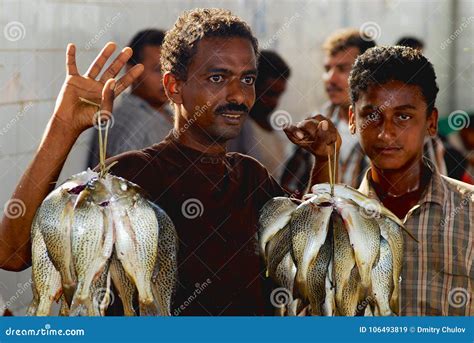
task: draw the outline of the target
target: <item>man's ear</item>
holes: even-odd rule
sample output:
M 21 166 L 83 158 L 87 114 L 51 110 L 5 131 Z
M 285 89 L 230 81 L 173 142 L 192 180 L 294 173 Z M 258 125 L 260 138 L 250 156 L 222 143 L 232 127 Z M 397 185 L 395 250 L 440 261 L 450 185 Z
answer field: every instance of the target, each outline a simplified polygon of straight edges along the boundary
M 350 133 L 354 135 L 356 132 L 356 122 L 354 110 L 353 105 L 350 105 L 349 108 L 349 113 L 348 111 L 349 117 L 349 125 Z
M 428 114 L 427 121 L 427 129 L 429 136 L 436 136 L 438 129 L 438 115 L 439 117 L 438 111 L 436 107 L 435 106 L 429 115 Z
M 182 98 L 182 94 L 181 90 L 182 86 L 182 81 L 176 78 L 176 76 L 169 72 L 166 72 L 163 77 L 163 83 L 165 92 L 167 96 L 173 103 L 177 104 L 181 104 L 183 103 Z

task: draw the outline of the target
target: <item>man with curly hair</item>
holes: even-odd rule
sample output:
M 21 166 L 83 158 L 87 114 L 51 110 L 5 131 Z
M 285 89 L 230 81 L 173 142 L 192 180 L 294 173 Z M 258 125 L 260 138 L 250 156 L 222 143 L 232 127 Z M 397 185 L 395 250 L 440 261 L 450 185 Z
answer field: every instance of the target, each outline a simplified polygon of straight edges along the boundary
M 349 111 L 349 122 L 351 133 L 359 135 L 360 144 L 370 160 L 370 167 L 358 190 L 371 197 L 378 198 L 389 209 L 404 221 L 406 228 L 417 238 L 418 242 L 405 235 L 404 259 L 401 284 L 401 315 L 474 315 L 473 294 L 474 281 L 473 246 L 474 214 L 474 187 L 467 184 L 439 174 L 431 161 L 423 157 L 424 137 L 437 135 L 438 112 L 434 104 L 438 91 L 435 72 L 431 63 L 417 50 L 407 47 L 374 47 L 357 58 L 350 75 L 350 93 L 352 105 Z M 463 303 L 457 302 L 459 298 L 464 299 Z
M 173 315 L 256 315 L 271 314 L 270 295 L 263 267 L 256 248 L 256 238 L 259 210 L 270 198 L 284 194 L 283 190 L 262 165 L 252 158 L 236 153 L 226 153 L 225 147 L 228 140 L 237 136 L 242 124 L 255 101 L 255 82 L 257 67 L 258 50 L 257 41 L 246 23 L 226 10 L 216 9 L 195 9 L 180 16 L 172 29 L 166 33 L 161 52 L 161 64 L 165 91 L 174 108 L 174 128 L 162 142 L 142 150 L 125 153 L 110 159 L 108 163 L 119 162 L 111 168 L 111 173 L 125 178 L 139 185 L 149 194 L 149 198 L 165 210 L 175 225 L 180 241 L 178 260 L 178 287 L 172 311 Z M 5 216 L 0 227 L 0 268 L 20 271 L 31 264 L 29 230 L 35 211 L 56 181 L 65 159 L 80 134 L 92 125 L 96 108 L 88 102 L 100 102 L 104 113 L 111 112 L 113 98 L 135 80 L 143 69 L 141 65 L 134 66 L 118 81 L 112 80 L 131 56 L 131 49 L 126 47 L 106 71 L 96 80 L 116 46 L 109 42 L 83 77 L 79 74 L 76 66 L 74 45 L 68 46 L 67 65 L 68 75 L 57 101 L 56 108 L 34 160 L 18 184 L 13 197 L 24 202 L 26 210 L 24 216 L 17 220 Z M 316 157 L 317 167 L 313 171 L 312 183 L 328 181 L 328 153 L 334 150 L 334 145 L 340 146 L 340 139 L 335 128 L 320 115 L 286 128 L 286 134 L 292 142 L 310 151 Z M 88 103 L 80 102 L 79 97 L 87 99 Z

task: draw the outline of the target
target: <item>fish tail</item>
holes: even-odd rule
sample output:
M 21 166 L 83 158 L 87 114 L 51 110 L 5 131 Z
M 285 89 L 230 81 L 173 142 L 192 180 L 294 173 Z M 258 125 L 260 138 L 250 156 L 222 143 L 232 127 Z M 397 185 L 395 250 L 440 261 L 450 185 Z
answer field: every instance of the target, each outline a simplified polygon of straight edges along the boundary
M 166 297 L 164 297 L 157 284 L 153 282 L 152 287 L 152 291 L 155 301 L 157 304 L 158 309 L 160 317 L 161 316 L 171 316 L 170 307 L 169 301 L 167 301 Z
M 139 305 L 140 316 L 156 316 L 160 315 L 158 308 L 154 302 L 148 303 L 147 304 L 143 303 L 140 300 Z
M 47 296 L 41 296 L 39 300 L 38 306 L 36 312 L 36 316 L 48 316 L 50 313 L 53 300 L 51 297 Z
M 88 298 L 84 299 L 78 298 L 80 297 L 75 296 L 73 300 L 72 304 L 70 308 L 70 316 L 95 316 L 99 315 L 98 311 L 94 311 L 93 305 L 91 300 Z
M 35 296 L 32 301 L 28 307 L 26 312 L 26 316 L 35 316 L 37 312 L 38 306 L 39 301 L 37 297 Z
M 75 289 L 75 285 L 73 285 L 63 284 L 62 288 L 64 297 L 68 306 L 71 306 L 76 288 Z

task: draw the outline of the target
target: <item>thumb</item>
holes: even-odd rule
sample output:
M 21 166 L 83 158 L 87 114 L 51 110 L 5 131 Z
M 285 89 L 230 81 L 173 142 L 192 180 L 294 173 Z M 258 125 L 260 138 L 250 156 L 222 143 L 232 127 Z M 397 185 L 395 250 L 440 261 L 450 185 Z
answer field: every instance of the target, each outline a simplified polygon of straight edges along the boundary
M 113 79 L 109 79 L 105 84 L 102 90 L 101 110 L 101 120 L 104 119 L 110 120 L 112 116 L 113 104 L 113 102 L 115 97 L 115 93 L 114 88 L 115 90 L 116 81 Z

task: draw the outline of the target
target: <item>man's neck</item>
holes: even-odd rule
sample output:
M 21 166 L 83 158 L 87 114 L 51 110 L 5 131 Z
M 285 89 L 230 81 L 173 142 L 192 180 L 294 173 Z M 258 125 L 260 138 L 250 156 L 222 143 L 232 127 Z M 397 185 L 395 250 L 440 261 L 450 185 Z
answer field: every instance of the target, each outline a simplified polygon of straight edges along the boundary
M 202 132 L 202 134 L 194 132 L 192 131 L 197 130 L 202 130 L 196 127 L 191 127 L 185 126 L 183 122 L 185 120 L 181 117 L 177 116 L 178 119 L 175 122 L 174 130 L 173 134 L 176 138 L 179 143 L 186 146 L 198 151 L 209 154 L 220 154 L 226 152 L 226 142 L 222 142 L 212 141 L 206 133 Z
M 349 119 L 348 115 L 349 105 L 345 104 L 339 106 L 339 110 L 337 114 L 338 118 L 343 121 L 346 122 L 348 122 Z
M 424 190 L 428 183 L 429 172 L 424 166 L 421 158 L 402 170 L 382 170 L 373 165 L 371 169 L 371 183 L 385 207 L 392 211 L 401 219 L 405 217 L 409 210 L 419 202 Z
M 164 107 L 166 104 L 167 103 L 157 102 L 151 102 L 144 98 L 140 93 L 135 90 L 132 90 L 131 94 L 138 97 L 143 100 L 152 108 L 156 111 L 161 112 L 162 112 Z

